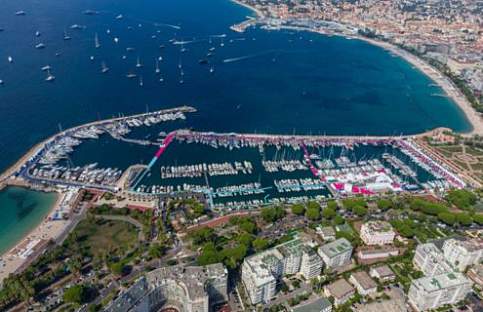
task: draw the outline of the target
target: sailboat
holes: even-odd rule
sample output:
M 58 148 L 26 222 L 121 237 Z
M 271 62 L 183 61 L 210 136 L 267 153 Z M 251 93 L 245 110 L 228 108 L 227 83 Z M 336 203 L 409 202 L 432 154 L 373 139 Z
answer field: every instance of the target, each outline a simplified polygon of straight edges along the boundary
M 155 59 L 156 64 L 155 73 L 158 74 L 160 73 L 159 63 L 158 59 Z
M 67 33 L 65 30 L 64 33 L 63 40 L 67 41 L 72 39 Z
M 95 33 L 95 46 L 96 50 L 97 48 L 101 48 L 99 47 L 101 46 L 99 40 L 98 35 L 99 34 Z
M 45 80 L 48 82 L 53 82 L 55 80 L 55 76 L 52 75 L 50 71 L 50 70 L 51 69 L 47 70 L 47 76 Z
M 107 73 L 109 70 L 109 68 L 107 67 L 105 62 L 103 61 L 101 65 L 102 67 L 101 72 L 103 73 Z

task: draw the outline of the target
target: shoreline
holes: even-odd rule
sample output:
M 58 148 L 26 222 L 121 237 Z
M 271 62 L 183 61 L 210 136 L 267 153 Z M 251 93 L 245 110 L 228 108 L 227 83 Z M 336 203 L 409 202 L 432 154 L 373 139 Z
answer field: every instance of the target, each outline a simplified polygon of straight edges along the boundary
M 442 73 L 422 59 L 388 42 L 376 40 L 360 36 L 331 33 L 331 35 L 361 40 L 373 45 L 381 48 L 400 57 L 420 71 L 438 85 L 452 101 L 462 112 L 465 116 L 472 129 L 466 132 L 459 133 L 464 136 L 479 135 L 483 135 L 483 119 L 457 87 Z M 238 0 L 231 0 L 232 2 L 249 9 L 256 14 L 257 18 L 264 17 L 260 10 L 253 7 Z M 325 32 L 313 29 L 300 27 L 299 29 L 328 36 L 329 34 Z M 283 25 L 279 28 L 285 28 Z
M 57 192 L 49 192 L 55 194 L 56 198 L 54 202 L 44 217 L 36 226 L 31 229 L 19 240 L 15 244 L 0 255 L 0 258 L 2 262 L 0 269 L 0 285 L 2 284 L 4 279 L 13 274 L 23 267 L 28 265 L 37 259 L 38 255 L 42 254 L 49 241 L 53 240 L 60 235 L 70 222 L 70 220 L 49 220 L 52 214 L 60 205 L 64 201 L 65 194 Z M 20 255 L 24 252 L 28 252 L 29 249 L 31 253 L 30 253 L 25 256 Z

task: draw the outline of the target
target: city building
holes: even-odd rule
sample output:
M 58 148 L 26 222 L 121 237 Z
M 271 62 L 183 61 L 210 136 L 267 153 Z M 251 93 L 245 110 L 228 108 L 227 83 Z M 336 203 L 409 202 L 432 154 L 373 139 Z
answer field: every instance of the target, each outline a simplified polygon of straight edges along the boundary
M 399 248 L 389 245 L 384 246 L 377 246 L 375 249 L 375 246 L 362 246 L 357 249 L 356 257 L 359 263 L 364 264 L 369 264 L 384 260 L 390 257 L 399 255 Z
M 316 231 L 324 241 L 332 241 L 336 239 L 336 233 L 333 227 L 332 226 L 328 226 L 326 227 L 317 227 Z
M 125 312 L 129 311 L 144 312 L 148 312 L 154 310 L 160 310 L 164 307 L 170 307 L 180 312 L 207 312 L 212 310 L 213 306 L 227 301 L 228 297 L 227 292 L 227 285 L 228 273 L 225 267 L 221 264 L 213 264 L 211 265 L 198 267 L 188 266 L 179 266 L 165 267 L 157 269 L 148 273 L 139 279 L 129 288 L 109 304 L 105 310 L 111 312 Z
M 334 306 L 338 306 L 348 301 L 355 293 L 355 288 L 344 279 L 340 279 L 324 287 L 324 294 L 329 297 L 332 296 L 334 299 Z
M 323 264 L 322 260 L 316 252 L 297 238 L 260 253 L 245 258 L 242 267 L 242 279 L 252 304 L 267 303 L 273 298 L 276 293 L 276 285 L 278 280 L 283 276 L 289 274 L 302 274 L 307 281 L 313 278 L 320 275 Z
M 377 285 L 375 281 L 364 271 L 359 271 L 361 272 L 356 272 L 351 274 L 349 280 L 356 288 L 359 294 L 363 296 L 366 296 L 377 292 Z
M 318 253 L 321 257 L 326 266 L 330 268 L 333 268 L 345 265 L 349 263 L 351 258 L 353 248 L 349 241 L 345 238 L 341 238 L 334 241 L 324 245 L 318 248 Z
M 294 307 L 289 310 L 292 312 L 332 312 L 332 305 L 330 301 L 327 298 L 321 297 L 312 302 L 308 303 L 304 303 L 300 305 Z
M 462 274 L 458 272 L 453 272 L 432 276 L 428 276 L 413 280 L 408 293 L 408 300 L 412 307 L 418 311 L 424 311 L 437 308 L 446 304 L 454 304 L 464 299 L 471 290 L 472 283 Z
M 309 280 L 316 277 L 321 275 L 323 264 L 321 257 L 311 248 L 307 246 L 302 246 L 302 256 L 300 268 L 300 272 L 306 280 Z
M 283 274 L 295 274 L 299 272 L 302 258 L 302 243 L 299 239 L 295 239 L 282 244 L 275 247 L 275 248 L 282 256 L 283 270 Z
M 282 255 L 277 251 L 272 249 L 262 253 L 245 258 L 242 267 L 242 280 L 249 297 L 252 304 L 267 303 L 275 296 L 276 290 L 277 278 L 282 275 L 283 270 Z
M 483 256 L 483 240 L 479 239 L 447 239 L 443 244 L 442 248 L 445 259 L 457 269 L 462 272 L 466 270 L 467 267 L 476 264 L 480 262 Z
M 380 266 L 374 267 L 370 269 L 369 275 L 374 278 L 376 278 L 381 282 L 386 282 L 395 280 L 396 276 L 392 270 L 390 269 L 388 265 L 382 265 Z
M 436 245 L 432 243 L 428 243 L 424 244 L 421 244 L 417 246 L 413 260 L 413 263 L 416 268 L 424 273 L 425 276 L 430 276 L 439 275 L 444 273 L 448 273 L 453 271 L 451 264 L 445 260 L 444 256 L 440 249 L 436 247 Z
M 390 244 L 394 241 L 395 233 L 392 227 L 388 222 L 384 221 L 368 221 L 361 226 L 360 236 L 363 241 L 366 245 L 381 245 Z

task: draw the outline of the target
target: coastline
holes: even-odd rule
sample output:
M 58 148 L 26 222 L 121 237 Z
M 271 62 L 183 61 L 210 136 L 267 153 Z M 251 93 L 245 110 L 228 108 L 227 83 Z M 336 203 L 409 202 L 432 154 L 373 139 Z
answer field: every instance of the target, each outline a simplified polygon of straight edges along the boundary
M 263 15 L 261 11 L 256 8 L 242 2 L 238 0 L 230 0 L 234 3 L 240 6 L 244 7 L 253 12 L 256 14 L 256 17 L 263 17 Z
M 461 92 L 446 76 L 422 59 L 390 43 L 359 36 L 331 33 L 331 35 L 361 40 L 373 45 L 381 48 L 402 58 L 436 83 L 463 113 L 468 121 L 472 128 L 469 132 L 460 133 L 466 136 L 476 135 L 483 135 L 483 120 L 482 118 L 467 99 Z M 253 7 L 238 0 L 232 0 L 232 2 L 251 10 L 259 17 L 264 17 L 261 11 Z M 299 28 L 302 30 L 317 33 L 323 35 L 329 35 L 325 32 L 308 28 Z M 282 26 L 279 28 L 284 28 L 293 29 L 290 27 L 286 27 Z
M 26 266 L 36 260 L 38 255 L 42 254 L 49 241 L 56 239 L 63 231 L 70 222 L 70 220 L 50 220 L 50 218 L 53 213 L 60 205 L 64 199 L 64 194 L 55 192 L 51 192 L 56 195 L 56 200 L 50 208 L 44 218 L 34 227 L 29 231 L 17 242 L 0 256 L 2 263 L 0 269 L 0 286 L 4 279 L 16 272 L 21 268 Z

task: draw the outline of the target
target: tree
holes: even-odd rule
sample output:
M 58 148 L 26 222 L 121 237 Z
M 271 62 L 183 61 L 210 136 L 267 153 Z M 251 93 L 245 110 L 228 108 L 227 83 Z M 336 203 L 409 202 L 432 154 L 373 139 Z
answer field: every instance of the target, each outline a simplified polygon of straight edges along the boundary
M 151 245 L 148 252 L 149 256 L 153 258 L 161 258 L 165 253 L 165 246 L 159 243 L 155 243 Z
M 276 206 L 278 207 L 268 207 L 261 210 L 261 215 L 264 221 L 268 223 L 274 222 L 284 217 L 285 215 L 285 210 L 281 207 Z
M 211 228 L 205 227 L 191 233 L 190 235 L 192 239 L 194 245 L 201 245 L 207 242 L 215 240 L 216 236 L 213 229 Z
M 483 225 L 483 214 L 475 214 L 473 217 L 474 222 L 478 223 L 479 225 Z
M 361 206 L 356 206 L 353 208 L 353 212 L 360 217 L 365 216 L 367 213 L 367 209 Z
M 473 222 L 473 218 L 467 213 L 463 213 L 465 212 L 456 214 L 456 221 L 460 224 L 466 226 L 468 226 L 472 224 Z
M 438 214 L 438 219 L 445 223 L 449 225 L 451 225 L 455 224 L 456 220 L 456 216 L 454 214 L 447 212 L 442 212 Z
M 82 267 L 82 262 L 80 258 L 81 257 L 76 256 L 68 260 L 67 265 L 70 272 L 77 275 L 78 274 L 79 274 Z
M 291 208 L 292 213 L 293 213 L 297 215 L 303 215 L 305 211 L 305 208 L 303 204 L 293 204 Z
M 345 219 L 341 216 L 340 215 L 336 215 L 334 219 L 334 221 L 333 219 L 335 225 L 340 225 L 345 223 Z
M 88 299 L 89 295 L 88 297 L 89 292 L 87 287 L 83 285 L 75 285 L 65 290 L 63 297 L 65 302 L 79 304 L 85 303 Z
M 336 210 L 332 208 L 326 207 L 322 212 L 322 216 L 326 219 L 331 219 L 336 216 Z
M 124 261 L 117 261 L 119 262 L 115 262 L 110 265 L 111 272 L 116 275 L 121 276 L 126 274 L 128 270 L 128 267 L 122 262 Z
M 211 242 L 205 245 L 200 255 L 197 260 L 198 264 L 201 265 L 206 265 L 221 262 L 222 258 L 216 249 L 215 245 Z
M 237 238 L 237 240 L 239 243 L 249 247 L 250 246 L 251 246 L 254 239 L 254 236 L 248 233 L 241 233 Z
M 239 224 L 240 229 L 245 232 L 251 234 L 255 234 L 257 231 L 257 227 L 256 225 L 251 218 L 242 218 Z
M 327 202 L 327 208 L 334 210 L 334 211 L 337 210 L 338 206 L 337 202 L 335 200 L 331 200 Z
M 261 238 L 256 238 L 253 242 L 253 247 L 257 253 L 258 252 L 265 250 L 269 245 L 269 244 L 268 240 Z
M 392 206 L 392 201 L 388 199 L 379 199 L 377 202 L 377 204 L 378 208 L 385 211 L 386 210 L 390 209 Z
M 472 192 L 467 190 L 459 189 L 449 190 L 447 197 L 445 198 L 452 204 L 458 207 L 459 208 L 464 210 L 469 208 L 476 204 L 477 200 L 477 196 Z
M 305 214 L 308 219 L 313 221 L 321 219 L 320 218 L 320 206 L 316 207 L 311 207 L 307 208 L 307 209 Z

